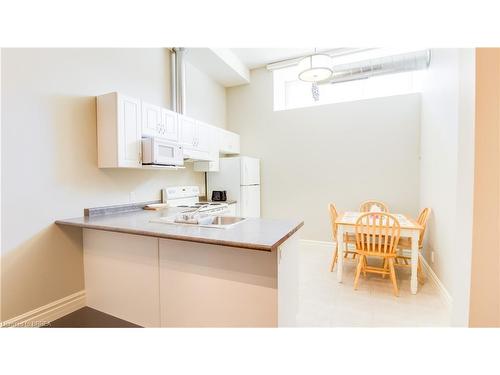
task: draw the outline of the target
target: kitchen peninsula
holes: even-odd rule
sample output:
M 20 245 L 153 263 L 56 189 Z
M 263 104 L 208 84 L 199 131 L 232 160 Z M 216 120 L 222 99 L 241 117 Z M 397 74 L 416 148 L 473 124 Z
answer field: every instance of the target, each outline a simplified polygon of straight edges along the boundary
M 226 229 L 201 227 L 196 225 L 159 223 L 152 220 L 182 212 L 180 208 L 172 207 L 157 211 L 142 210 L 141 205 L 135 205 L 130 211 L 122 212 L 95 209 L 85 210 L 90 215 L 79 218 L 55 221 L 59 225 L 77 226 L 83 228 L 84 265 L 87 306 L 146 327 L 270 327 L 294 325 L 297 306 L 298 278 L 298 232 L 304 223 L 299 220 L 276 220 L 256 218 L 249 218 Z

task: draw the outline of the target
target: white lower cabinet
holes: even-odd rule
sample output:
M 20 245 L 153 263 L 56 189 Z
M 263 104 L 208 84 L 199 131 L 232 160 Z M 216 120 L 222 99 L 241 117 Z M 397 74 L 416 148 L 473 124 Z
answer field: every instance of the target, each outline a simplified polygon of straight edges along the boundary
M 83 230 L 85 285 L 87 306 L 144 327 L 264 327 L 291 326 L 295 324 L 298 296 L 298 236 L 294 235 L 273 251 L 261 251 L 224 246 L 88 229 Z
M 278 323 L 278 303 L 276 252 L 258 251 L 184 241 L 168 240 L 160 239 L 159 245 L 160 265 L 160 302 L 162 327 L 276 327 Z
M 104 231 L 84 229 L 83 233 L 85 285 L 87 306 L 144 327 L 160 327 L 159 304 L 159 291 L 158 276 L 159 272 L 158 259 L 158 238 Z

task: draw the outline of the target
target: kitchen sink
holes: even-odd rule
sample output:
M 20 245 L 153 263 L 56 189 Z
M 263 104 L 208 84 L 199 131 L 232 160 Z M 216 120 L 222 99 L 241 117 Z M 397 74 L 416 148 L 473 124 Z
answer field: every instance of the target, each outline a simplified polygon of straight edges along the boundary
M 233 225 L 241 222 L 247 219 L 245 218 L 240 217 L 224 216 L 214 216 L 210 222 L 204 225 L 213 225 L 222 226 Z
M 198 219 L 199 221 L 195 223 L 185 222 L 176 221 L 176 218 L 171 216 L 172 217 L 163 217 L 151 220 L 153 222 L 158 222 L 170 224 L 183 225 L 203 227 L 212 228 L 216 228 L 227 229 L 232 227 L 246 220 L 247 219 L 242 217 L 226 216 L 208 216 Z

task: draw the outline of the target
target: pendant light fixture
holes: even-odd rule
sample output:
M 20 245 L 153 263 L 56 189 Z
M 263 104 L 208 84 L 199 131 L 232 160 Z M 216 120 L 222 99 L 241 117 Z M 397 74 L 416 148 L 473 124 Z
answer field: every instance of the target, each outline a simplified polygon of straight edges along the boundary
M 315 53 L 302 59 L 298 64 L 299 68 L 299 73 L 298 77 L 301 81 L 317 83 L 328 79 L 332 77 L 333 72 L 332 67 L 332 60 L 330 55 L 317 53 L 315 48 Z

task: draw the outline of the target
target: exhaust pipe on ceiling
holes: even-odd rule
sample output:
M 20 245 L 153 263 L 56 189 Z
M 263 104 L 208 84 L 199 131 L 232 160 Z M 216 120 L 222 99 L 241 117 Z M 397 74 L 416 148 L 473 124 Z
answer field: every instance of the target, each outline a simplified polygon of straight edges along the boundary
M 173 48 L 171 56 L 171 92 L 172 110 L 181 114 L 186 114 L 185 86 L 185 58 L 186 48 Z
M 328 83 L 333 84 L 358 80 L 378 76 L 403 72 L 427 69 L 429 67 L 431 58 L 431 50 L 423 50 L 399 55 L 389 56 L 371 59 L 334 66 L 332 78 L 331 78 L 320 83 L 322 84 Z

